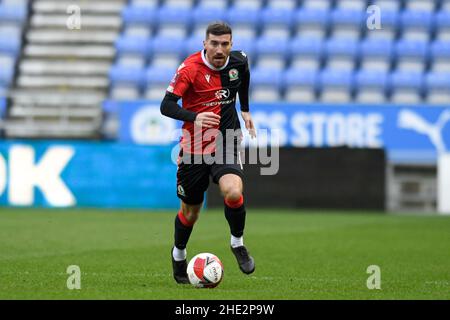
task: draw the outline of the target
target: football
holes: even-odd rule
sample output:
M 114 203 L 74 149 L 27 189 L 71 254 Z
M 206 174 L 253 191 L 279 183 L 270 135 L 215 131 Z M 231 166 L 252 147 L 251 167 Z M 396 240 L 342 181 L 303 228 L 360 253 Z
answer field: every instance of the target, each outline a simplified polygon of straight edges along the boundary
M 209 253 L 200 253 L 193 257 L 190 261 L 187 268 L 187 272 L 189 279 L 190 283 L 195 287 L 200 288 L 213 288 L 217 286 L 222 280 L 224 271 L 222 263 L 218 257 L 213 254 Z

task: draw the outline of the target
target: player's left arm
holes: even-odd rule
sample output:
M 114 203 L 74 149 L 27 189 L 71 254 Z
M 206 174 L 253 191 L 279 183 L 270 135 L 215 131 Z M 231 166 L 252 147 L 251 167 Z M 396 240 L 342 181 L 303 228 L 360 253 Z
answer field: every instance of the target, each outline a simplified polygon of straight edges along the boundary
M 241 112 L 242 117 L 245 123 L 245 126 L 249 133 L 252 138 L 256 138 L 256 132 L 249 108 L 249 93 L 250 75 L 248 63 L 248 60 L 246 59 L 244 72 L 241 77 L 241 85 L 238 91 L 240 104 Z

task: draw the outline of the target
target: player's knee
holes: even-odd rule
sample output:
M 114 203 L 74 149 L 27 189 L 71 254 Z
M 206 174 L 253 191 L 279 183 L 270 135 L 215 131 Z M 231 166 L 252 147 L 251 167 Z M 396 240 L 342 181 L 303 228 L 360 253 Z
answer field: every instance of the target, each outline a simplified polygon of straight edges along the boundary
M 236 187 L 232 187 L 225 191 L 224 199 L 228 202 L 236 202 L 240 201 L 241 197 L 242 197 L 242 193 L 240 189 Z
M 183 214 L 186 219 L 189 223 L 190 224 L 194 224 L 198 219 L 200 210 L 198 210 L 194 208 L 187 208 L 183 210 Z

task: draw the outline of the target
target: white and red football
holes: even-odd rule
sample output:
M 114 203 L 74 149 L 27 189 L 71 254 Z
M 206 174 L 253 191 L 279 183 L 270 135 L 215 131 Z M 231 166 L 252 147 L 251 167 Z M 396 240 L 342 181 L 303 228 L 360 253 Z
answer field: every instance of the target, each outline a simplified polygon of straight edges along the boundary
M 220 283 L 223 278 L 224 268 L 223 270 L 223 265 L 218 257 L 213 254 L 209 253 L 200 253 L 193 257 L 190 261 L 187 268 L 187 272 L 189 279 L 190 283 L 194 286 L 198 288 L 214 288 Z

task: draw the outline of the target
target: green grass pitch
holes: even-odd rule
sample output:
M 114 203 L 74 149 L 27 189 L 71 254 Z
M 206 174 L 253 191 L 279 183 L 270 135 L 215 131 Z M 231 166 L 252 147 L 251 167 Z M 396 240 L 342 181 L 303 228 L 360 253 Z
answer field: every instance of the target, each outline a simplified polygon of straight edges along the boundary
M 450 217 L 393 215 L 359 212 L 264 210 L 248 209 L 245 242 L 256 261 L 256 272 L 249 276 L 241 273 L 229 248 L 229 229 L 221 210 L 207 210 L 202 213 L 192 235 L 188 248 L 188 258 L 199 252 L 213 252 L 222 260 L 225 270 L 223 282 L 216 289 L 197 289 L 188 285 L 177 285 L 172 278 L 169 252 L 172 244 L 174 212 L 161 212 L 78 209 L 62 210 L 14 209 L 2 208 L 0 212 L 0 299 L 262 299 L 450 299 Z M 69 276 L 66 272 L 68 265 L 78 265 L 81 270 L 81 290 L 68 290 L 66 283 Z M 378 265 L 381 271 L 381 289 L 368 290 L 366 282 L 369 276 L 366 269 L 371 265 Z

